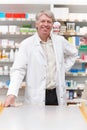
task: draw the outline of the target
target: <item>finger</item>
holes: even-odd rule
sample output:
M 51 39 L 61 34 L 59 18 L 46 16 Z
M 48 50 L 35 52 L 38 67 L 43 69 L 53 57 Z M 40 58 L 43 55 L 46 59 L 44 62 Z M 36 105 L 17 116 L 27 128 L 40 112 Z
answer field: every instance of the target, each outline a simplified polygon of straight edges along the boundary
M 10 107 L 12 105 L 8 102 L 6 102 L 2 105 L 5 107 Z
M 15 103 L 13 104 L 5 104 L 5 107 L 15 107 Z
M 23 103 L 19 102 L 17 103 L 15 103 L 15 107 L 18 107 L 23 105 Z

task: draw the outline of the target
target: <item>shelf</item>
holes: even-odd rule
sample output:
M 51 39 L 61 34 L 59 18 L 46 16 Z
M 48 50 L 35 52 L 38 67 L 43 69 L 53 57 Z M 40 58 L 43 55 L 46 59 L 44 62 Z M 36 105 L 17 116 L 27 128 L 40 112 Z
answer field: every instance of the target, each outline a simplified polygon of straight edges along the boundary
M 78 87 L 80 88 L 76 87 L 67 87 L 66 89 L 67 91 L 72 90 L 76 91 L 80 90 L 83 91 L 85 89 L 83 88 L 82 88 Z
M 82 45 L 79 47 L 79 51 L 87 51 L 87 45 Z
M 7 88 L 3 87 L 5 88 L 0 88 L 0 98 L 1 100 L 2 96 L 6 96 L 8 88 Z M 18 96 L 24 96 L 25 88 L 23 87 L 19 89 L 19 93 Z
M 8 89 L 8 85 L 4 82 L 5 83 L 1 82 L 3 83 L 0 82 L 0 91 L 3 90 L 1 91 L 6 90 Z M 21 87 L 20 85 L 20 89 L 21 89 L 25 90 L 26 84 L 26 82 L 22 82 Z M 9 81 L 11 80 L 7 81 L 7 82 L 11 82 Z
M 5 36 L 6 35 L 7 36 L 11 35 L 9 36 L 22 36 L 25 35 L 23 36 L 27 35 L 30 36 L 34 34 L 36 32 L 32 32 L 26 33 L 25 32 L 23 33 L 24 32 L 20 33 L 21 32 L 17 33 L 16 32 L 14 33 L 0 33 L 0 36 L 4 35 Z
M 60 35 L 67 36 L 78 36 L 83 37 L 87 37 L 87 33 L 82 33 L 70 32 L 63 32 L 65 33 L 62 32 L 57 33 Z
M 84 77 L 87 76 L 87 74 L 85 73 L 73 73 L 70 72 L 66 73 L 66 76 L 70 76 L 77 77 L 82 77 L 80 76 Z
M 87 60 L 79 59 L 78 60 L 77 58 L 76 63 L 87 63 Z
M 67 105 L 75 105 L 73 104 L 78 105 L 80 105 L 82 101 L 81 98 L 76 98 L 78 99 L 70 99 L 72 100 L 68 99 L 67 100 Z
M 31 19 L 23 18 L 0 18 L 0 22 L 6 22 L 4 23 L 8 22 L 6 23 L 13 22 L 11 23 L 15 22 L 16 23 L 21 22 L 25 23 L 26 21 L 29 25 L 29 22 L 32 22 L 30 21 L 35 22 L 35 19 L 29 18 Z
M 8 71 L 8 74 L 0 74 L 0 76 L 9 76 L 10 75 Z
M 0 60 L 0 63 L 11 63 L 11 64 L 15 61 L 5 60 Z
M 87 19 L 81 19 L 83 20 L 76 19 L 72 20 L 74 19 L 64 19 L 66 20 L 62 19 L 57 19 L 58 22 L 75 22 L 76 23 L 81 22 L 79 23 L 83 22 L 87 22 Z

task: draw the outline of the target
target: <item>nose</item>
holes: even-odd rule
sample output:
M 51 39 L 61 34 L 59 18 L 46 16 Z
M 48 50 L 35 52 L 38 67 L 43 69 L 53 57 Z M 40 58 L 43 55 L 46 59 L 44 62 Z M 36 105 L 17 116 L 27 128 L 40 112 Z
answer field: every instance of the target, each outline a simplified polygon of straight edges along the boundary
M 47 20 L 46 22 L 45 20 L 44 25 L 47 26 L 48 24 Z

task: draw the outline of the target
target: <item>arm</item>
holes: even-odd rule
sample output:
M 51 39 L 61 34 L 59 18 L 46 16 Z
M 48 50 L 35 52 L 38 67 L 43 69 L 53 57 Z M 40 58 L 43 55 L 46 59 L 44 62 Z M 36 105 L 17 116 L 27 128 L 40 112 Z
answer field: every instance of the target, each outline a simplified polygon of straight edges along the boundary
M 76 58 L 77 60 L 78 52 L 75 46 L 70 43 L 65 39 L 64 38 L 63 44 L 64 42 L 64 47 L 65 61 L 65 70 L 66 72 L 71 69 L 71 67 L 74 65 Z
M 18 54 L 12 67 L 10 74 L 10 83 L 9 88 L 7 94 L 6 101 L 5 99 L 4 105 L 5 107 L 10 106 L 15 106 L 15 98 L 17 97 L 20 86 L 25 75 L 26 71 L 26 63 L 27 65 L 26 58 L 27 60 L 26 56 L 26 52 L 24 46 L 20 47 Z
M 9 95 L 8 97 L 7 95 L 5 102 L 4 103 L 4 107 L 15 106 L 15 95 Z

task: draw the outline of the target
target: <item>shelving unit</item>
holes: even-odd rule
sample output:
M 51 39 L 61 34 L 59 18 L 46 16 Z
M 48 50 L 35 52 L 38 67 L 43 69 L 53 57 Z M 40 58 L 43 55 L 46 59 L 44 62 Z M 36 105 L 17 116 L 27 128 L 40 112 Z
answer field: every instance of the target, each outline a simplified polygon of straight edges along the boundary
M 33 29 L 34 28 L 35 28 L 34 24 L 35 20 L 33 16 L 32 18 L 32 14 L 34 14 L 35 15 L 39 10 L 48 9 L 53 11 L 56 17 L 56 21 L 60 22 L 61 23 L 61 27 L 64 27 L 59 29 L 62 31 L 58 32 L 59 35 L 62 35 L 69 40 L 70 40 L 69 37 L 74 38 L 71 40 L 75 40 L 75 37 L 83 38 L 83 37 L 87 38 L 87 33 L 86 31 L 82 31 L 82 27 L 84 26 L 87 27 L 87 5 L 72 5 L 50 4 L 19 4 L 21 5 L 13 4 L 0 4 L 0 12 L 9 13 L 25 13 L 30 14 L 31 17 L 29 17 L 25 19 L 21 19 L 11 18 L 12 19 L 6 18 L 4 19 L 0 18 L 0 26 L 7 25 L 7 26 L 14 25 L 18 27 L 18 30 L 18 31 L 13 33 L 9 32 L 3 33 L 0 32 L 0 39 L 6 39 L 9 41 L 14 41 L 14 47 L 7 46 L 6 48 L 5 48 L 0 45 L 1 46 L 0 48 L 1 52 L 4 48 L 9 53 L 12 48 L 15 52 L 15 49 L 18 49 L 18 47 L 23 39 L 24 39 L 32 35 L 35 32 L 23 32 L 19 31 L 20 28 L 24 25 L 31 25 Z M 86 79 L 87 79 L 87 74 L 85 73 L 80 73 L 82 72 L 77 73 L 73 73 L 69 72 L 70 73 L 66 74 L 66 80 L 71 81 L 73 80 L 75 86 L 69 87 L 65 89 L 69 92 L 71 89 L 72 91 L 72 87 L 76 87 L 74 88 L 73 88 L 75 92 L 77 92 L 77 88 L 82 84 L 84 84 Z M 81 69 L 83 63 L 87 63 L 87 59 L 83 60 L 81 56 L 83 52 L 80 52 L 80 54 L 79 58 L 76 62 L 72 69 L 78 68 Z M 1 67 L 5 65 L 6 66 L 11 67 L 13 63 L 13 61 L 6 60 L 2 61 L 0 58 L 0 65 Z M 5 82 L 9 80 L 9 72 L 6 76 L 6 74 L 0 74 L 0 83 L 1 81 Z M 76 44 L 76 45 L 79 50 L 80 45 L 81 44 L 77 42 L 77 43 L 74 42 L 74 46 Z M 72 25 L 74 22 L 74 24 L 69 31 L 69 27 L 67 24 L 68 23 Z M 83 88 L 80 88 L 81 92 L 83 91 Z M 61 10 L 61 14 L 60 12 L 59 10 Z M 20 5 L 20 9 L 19 7 Z M 66 30 L 63 30 L 64 29 Z M 9 70 L 10 72 L 10 69 Z M 78 84 L 80 85 L 77 85 Z M 73 103 L 73 100 L 72 101 Z
M 0 28 L 0 95 L 2 96 L 6 95 L 7 89 L 10 81 L 9 72 L 10 74 L 10 69 L 14 61 L 14 59 L 12 60 L 10 60 L 10 52 L 12 49 L 14 53 L 19 48 L 21 41 L 30 36 L 34 33 L 35 33 L 35 19 L 34 17 L 37 12 L 43 9 L 49 9 L 50 11 L 50 4 L 18 4 L 0 4 L 0 14 L 3 15 L 3 13 L 13 14 L 14 13 L 16 14 L 21 13 L 26 14 L 26 18 L 12 18 L 14 17 L 8 18 L 1 18 L 0 16 L 0 26 L 6 26 L 7 28 L 7 30 L 3 29 Z M 19 94 L 19 95 L 23 95 L 24 93 L 24 89 L 20 89 Z M 4 49 L 6 55 L 3 58 L 2 53 Z M 23 82 L 21 86 L 23 88 L 25 87 L 25 83 Z M 28 25 L 31 27 L 27 29 L 25 27 L 24 29 L 24 25 L 26 27 Z M 11 31 L 10 26 L 14 26 L 12 30 Z M 6 67 L 6 71 L 5 69 Z
M 77 47 L 79 54 L 78 53 L 78 58 L 75 63 L 71 70 L 67 73 L 66 74 L 66 83 L 67 89 L 66 87 L 67 95 L 68 95 L 67 98 L 68 99 L 67 102 L 71 104 L 75 104 L 80 102 L 79 98 L 81 98 L 82 94 L 82 93 L 84 90 L 85 81 L 87 80 L 87 73 L 86 69 L 87 59 L 86 60 L 87 50 L 86 48 L 87 44 L 87 9 L 86 11 L 87 5 L 67 5 L 55 4 L 51 6 L 51 9 L 54 13 L 56 17 L 56 21 L 59 22 L 60 22 L 61 26 L 59 28 L 59 32 L 56 32 L 60 35 L 63 35 L 70 43 Z M 79 90 L 80 97 L 78 97 L 78 88 Z

